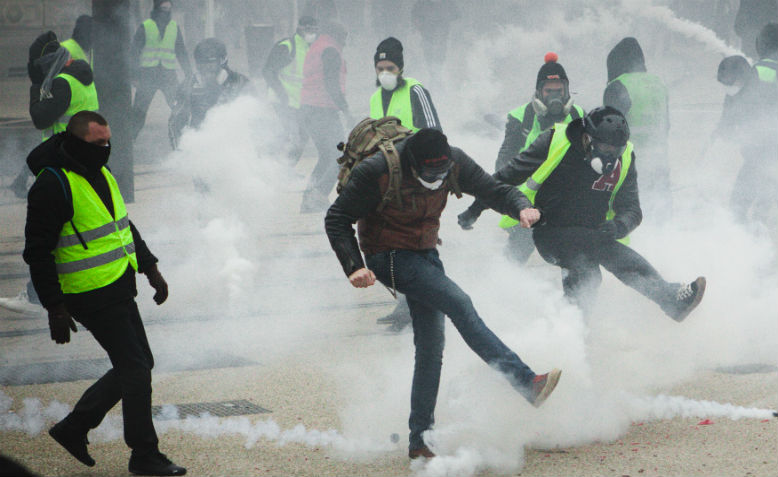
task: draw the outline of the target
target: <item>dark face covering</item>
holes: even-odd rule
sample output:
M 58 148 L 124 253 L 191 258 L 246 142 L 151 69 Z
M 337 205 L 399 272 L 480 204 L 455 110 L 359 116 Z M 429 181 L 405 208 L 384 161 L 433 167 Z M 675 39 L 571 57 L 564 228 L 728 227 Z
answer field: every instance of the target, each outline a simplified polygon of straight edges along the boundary
M 152 11 L 151 18 L 156 22 L 161 25 L 167 25 L 171 19 L 171 10 L 163 10 L 157 9 Z
M 76 172 L 82 173 L 87 177 L 92 177 L 99 172 L 101 168 L 107 164 L 111 150 L 110 141 L 106 146 L 89 143 L 71 134 L 67 134 L 63 147 L 70 157 L 68 158 L 76 163 L 77 168 Z

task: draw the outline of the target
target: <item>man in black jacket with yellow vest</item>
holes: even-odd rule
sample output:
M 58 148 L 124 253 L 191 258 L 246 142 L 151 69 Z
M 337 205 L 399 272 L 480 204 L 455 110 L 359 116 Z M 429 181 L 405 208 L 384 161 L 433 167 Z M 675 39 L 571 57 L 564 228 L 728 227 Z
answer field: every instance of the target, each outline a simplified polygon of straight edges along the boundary
M 132 450 L 129 466 L 130 472 L 145 475 L 183 475 L 187 470 L 175 465 L 160 452 L 151 414 L 151 373 L 153 358 L 135 300 L 136 293 L 135 271 L 145 274 L 155 291 L 154 300 L 159 305 L 167 299 L 168 287 L 156 265 L 156 260 L 129 219 L 116 181 L 105 166 L 110 152 L 110 129 L 105 119 L 96 112 L 82 111 L 72 117 L 65 132 L 56 135 L 33 150 L 26 161 L 37 178 L 28 195 L 24 258 L 29 267 L 33 284 L 43 306 L 47 309 L 52 340 L 60 344 L 69 343 L 71 330 L 76 331 L 74 318 L 87 328 L 108 354 L 113 367 L 85 392 L 71 413 L 49 430 L 50 435 L 71 454 L 87 466 L 95 465 L 86 448 L 88 431 L 98 426 L 106 414 L 118 401 L 122 401 L 125 441 Z
M 542 222 L 533 229 L 533 238 L 539 254 L 548 262 L 563 268 L 563 286 L 565 295 L 585 310 L 589 311 L 601 279 L 600 265 L 611 272 L 620 280 L 658 304 L 673 320 L 682 321 L 701 301 L 705 288 L 705 280 L 702 276 L 689 284 L 669 283 L 638 253 L 621 242 L 641 223 L 642 215 L 638 194 L 637 175 L 632 143 L 628 142 L 629 128 L 623 115 L 617 109 L 607 106 L 594 109 L 585 116 L 566 125 L 560 124 L 540 135 L 531 146 L 494 174 L 495 179 L 508 184 L 521 185 L 520 189 L 533 201 L 534 206 L 542 211 Z M 474 204 L 459 216 L 459 224 L 466 229 L 471 228 L 476 219 L 489 206 L 477 199 Z

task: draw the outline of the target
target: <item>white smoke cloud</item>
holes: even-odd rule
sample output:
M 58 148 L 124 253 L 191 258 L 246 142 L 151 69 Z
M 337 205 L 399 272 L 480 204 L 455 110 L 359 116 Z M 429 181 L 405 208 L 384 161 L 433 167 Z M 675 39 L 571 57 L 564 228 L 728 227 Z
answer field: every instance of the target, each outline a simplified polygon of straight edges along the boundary
M 460 231 L 455 218 L 471 201 L 451 199 L 443 217 L 441 256 L 450 277 L 470 295 L 484 321 L 538 373 L 558 366 L 563 372 L 559 387 L 540 410 L 532 407 L 470 351 L 449 323 L 435 429 L 426 436 L 439 457 L 428 462 L 413 462 L 411 470 L 420 475 L 473 475 L 486 469 L 501 473 L 516 472 L 524 463 L 524 447 L 553 448 L 613 440 L 626 433 L 631 422 L 694 416 L 730 419 L 769 418 L 771 402 L 742 406 L 666 394 L 669 388 L 717 366 L 757 363 L 778 364 L 778 339 L 774 323 L 776 304 L 775 246 L 770 237 L 738 224 L 726 207 L 739 162 L 735 148 L 720 143 L 702 158 L 703 145 L 718 118 L 723 93 L 715 79 L 715 67 L 722 55 L 738 53 L 705 27 L 679 18 L 662 5 L 637 9 L 638 2 L 602 2 L 574 11 L 548 9 L 543 25 L 510 25 L 488 32 L 467 30 L 458 32 L 462 47 L 446 67 L 446 78 L 458 80 L 444 90 L 431 92 L 447 136 L 491 172 L 503 133 L 475 127 L 486 113 L 504 114 L 530 98 L 545 51 L 556 51 L 568 74 L 576 102 L 588 110 L 600 104 L 606 80 L 605 56 L 623 36 L 637 35 L 646 53 L 648 68 L 671 85 L 671 136 L 674 213 L 665 225 L 644 225 L 634 232 L 632 245 L 669 280 L 687 282 L 702 274 L 708 278 L 708 290 L 700 307 L 681 325 L 666 317 L 658 307 L 605 272 L 595 313 L 588 320 L 562 297 L 560 271 L 534 256 L 527 268 L 516 267 L 503 256 L 505 233 L 497 228 L 498 215 L 486 211 L 472 232 Z M 276 139 L 282 131 L 269 104 L 262 99 L 247 97 L 213 109 L 200 130 L 185 133 L 179 150 L 161 162 L 177 184 L 146 208 L 131 211 L 150 248 L 161 258 L 160 267 L 171 287 L 170 301 L 161 310 L 151 305 L 144 283 L 139 301 L 144 316 L 203 317 L 202 321 L 179 326 L 171 339 L 149 327 L 152 349 L 174 349 L 206 360 L 215 349 L 271 364 L 297 353 L 318 353 L 317 367 L 337 388 L 338 429 L 282 428 L 272 419 L 198 417 L 175 420 L 176 408 L 167 405 L 157 426 L 159 433 L 177 430 L 211 438 L 238 434 L 249 448 L 261 440 L 326 447 L 351 459 L 405 447 L 414 346 L 410 334 L 388 336 L 362 331 L 390 307 L 348 308 L 362 303 L 388 301 L 385 289 L 353 290 L 348 285 L 323 234 L 322 215 L 299 215 L 301 182 L 283 164 L 283 144 Z M 0 391 L 0 430 L 36 434 L 68 412 L 66 405 L 29 398 L 13 413 L 13 401 Z M 89 436 L 97 441 L 121 440 L 121 419 L 111 416 Z M 352 72 L 373 66 L 370 57 L 348 59 Z M 309 172 L 315 150 L 310 148 L 298 172 Z M 366 109 L 367 97 L 351 102 L 354 110 Z M 401 435 L 398 445 L 389 440 L 394 433 Z

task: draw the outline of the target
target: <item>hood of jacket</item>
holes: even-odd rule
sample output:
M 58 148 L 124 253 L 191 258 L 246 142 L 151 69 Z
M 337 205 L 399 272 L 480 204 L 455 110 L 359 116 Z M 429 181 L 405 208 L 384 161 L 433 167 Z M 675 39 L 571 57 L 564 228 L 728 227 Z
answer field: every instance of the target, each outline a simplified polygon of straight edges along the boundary
M 49 139 L 40 144 L 29 153 L 27 157 L 26 162 L 33 175 L 37 176 L 45 167 L 49 167 L 60 168 L 64 166 L 64 155 L 62 154 L 61 147 L 65 138 L 65 132 L 54 135 Z
M 636 39 L 632 37 L 628 37 L 621 40 L 609 53 L 607 57 L 607 61 L 608 83 L 622 74 L 636 72 L 646 72 L 644 55 L 641 47 Z

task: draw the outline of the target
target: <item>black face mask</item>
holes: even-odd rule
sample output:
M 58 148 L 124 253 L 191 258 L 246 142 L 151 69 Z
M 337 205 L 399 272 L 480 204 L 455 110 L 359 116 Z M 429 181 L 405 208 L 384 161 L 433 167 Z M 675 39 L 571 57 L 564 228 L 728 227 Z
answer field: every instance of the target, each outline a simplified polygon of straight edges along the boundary
M 98 171 L 107 164 L 111 150 L 110 142 L 105 146 L 89 143 L 75 136 L 68 134 L 64 146 L 67 153 L 71 155 L 72 159 L 84 167 L 90 173 L 94 173 Z
M 166 24 L 170 21 L 171 17 L 171 11 L 157 10 L 153 10 L 151 16 L 153 20 L 159 23 Z

